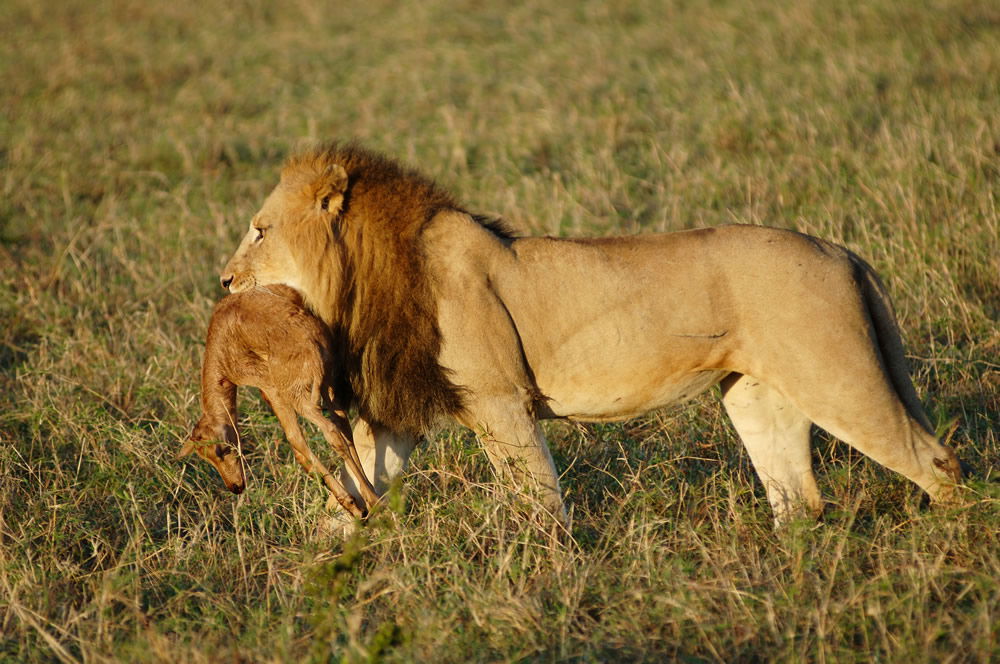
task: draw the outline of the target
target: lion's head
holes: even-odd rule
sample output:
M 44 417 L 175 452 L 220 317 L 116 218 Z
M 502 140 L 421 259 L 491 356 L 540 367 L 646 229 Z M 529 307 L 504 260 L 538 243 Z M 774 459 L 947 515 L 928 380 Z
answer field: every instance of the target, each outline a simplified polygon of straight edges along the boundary
M 251 221 L 250 228 L 220 277 L 223 286 L 236 293 L 260 284 L 283 283 L 302 292 L 306 305 L 331 328 L 347 383 L 337 386 L 338 392 L 353 397 L 364 416 L 399 431 L 425 432 L 435 419 L 460 409 L 460 390 L 449 382 L 437 360 L 441 341 L 436 319 L 436 306 L 426 269 L 421 233 L 438 212 L 458 209 L 452 197 L 429 179 L 390 160 L 352 144 L 333 144 L 289 158 L 282 171 L 280 182 Z
M 284 284 L 303 291 L 303 284 L 313 280 L 316 260 L 327 260 L 323 252 L 331 247 L 331 234 L 335 221 L 341 213 L 348 176 L 339 164 L 299 160 L 284 169 L 279 183 L 267 198 L 259 212 L 251 219 L 249 229 L 219 277 L 223 286 L 234 293 L 248 290 L 263 284 Z

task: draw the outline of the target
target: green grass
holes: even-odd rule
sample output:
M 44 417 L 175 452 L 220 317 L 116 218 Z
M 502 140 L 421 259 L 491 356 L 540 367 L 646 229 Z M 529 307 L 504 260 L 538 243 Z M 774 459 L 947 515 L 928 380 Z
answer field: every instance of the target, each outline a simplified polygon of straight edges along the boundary
M 1000 10 L 991 0 L 596 2 L 262 3 L 176 0 L 169 2 L 0 2 L 0 505 L 0 661 L 273 662 L 298 661 L 996 661 L 1000 655 L 1000 500 L 995 469 L 1000 461 Z M 220 268 L 275 179 L 283 157 L 302 141 L 352 136 L 424 170 L 450 188 L 474 211 L 501 215 L 525 232 L 569 235 L 644 232 L 737 222 L 791 227 L 841 242 L 867 258 L 885 278 L 901 322 L 917 387 L 941 431 L 957 421 L 956 448 L 974 472 L 965 507 L 923 510 L 914 486 L 820 434 L 814 458 L 829 508 L 822 521 L 777 534 L 746 455 L 712 397 L 616 426 L 546 425 L 574 518 L 571 534 L 552 535 L 535 516 L 532 504 L 497 483 L 468 432 L 446 431 L 417 454 L 392 509 L 348 543 L 321 537 L 323 490 L 298 470 L 276 424 L 255 395 L 242 396 L 247 432 L 257 440 L 250 491 L 229 496 L 207 464 L 172 459 L 196 417 L 200 354 Z

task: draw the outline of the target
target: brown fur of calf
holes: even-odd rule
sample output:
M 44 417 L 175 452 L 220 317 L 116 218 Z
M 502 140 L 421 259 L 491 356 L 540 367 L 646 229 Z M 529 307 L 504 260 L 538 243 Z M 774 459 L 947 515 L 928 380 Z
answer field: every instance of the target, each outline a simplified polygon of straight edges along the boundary
M 306 310 L 300 294 L 292 288 L 281 285 L 270 285 L 227 296 L 216 305 L 209 325 L 201 377 L 201 400 L 203 413 L 178 457 L 195 452 L 217 469 L 228 489 L 238 494 L 244 490 L 246 483 L 245 471 L 238 450 L 236 387 L 242 385 L 258 388 L 276 415 L 294 451 L 296 459 L 308 472 L 319 472 L 328 488 L 342 505 L 355 516 L 363 517 L 367 512 L 329 472 L 308 446 L 298 423 L 299 414 L 316 425 L 353 474 L 369 509 L 379 498 L 364 474 L 351 435 L 350 423 L 331 389 L 335 376 L 328 330 L 322 322 Z M 328 407 L 330 418 L 325 417 L 320 406 Z

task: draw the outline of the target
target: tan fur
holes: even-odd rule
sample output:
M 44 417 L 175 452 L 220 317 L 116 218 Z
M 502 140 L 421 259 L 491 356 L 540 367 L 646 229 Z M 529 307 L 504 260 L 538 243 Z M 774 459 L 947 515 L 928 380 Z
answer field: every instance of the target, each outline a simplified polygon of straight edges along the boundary
M 202 371 L 202 416 L 178 457 L 196 452 L 216 468 L 231 491 L 241 493 L 245 487 L 245 473 L 236 449 L 237 441 L 236 385 L 256 386 L 276 414 L 293 448 L 297 461 L 309 472 L 316 471 L 341 505 L 360 518 L 366 512 L 325 467 L 308 446 L 296 419 L 301 415 L 318 426 L 327 440 L 359 481 L 358 487 L 369 507 L 379 498 L 363 473 L 344 410 L 334 398 L 331 381 L 335 374 L 327 327 L 305 310 L 301 297 L 295 290 L 283 285 L 269 285 L 228 296 L 218 303 L 210 320 Z M 321 404 L 329 406 L 331 420 L 322 415 Z
M 378 457 L 378 450 L 405 450 L 441 416 L 451 416 L 477 431 L 493 464 L 531 481 L 557 513 L 562 510 L 558 479 L 537 419 L 551 416 L 592 421 L 624 419 L 694 395 L 721 382 L 724 403 L 764 484 L 779 522 L 802 507 L 817 512 L 821 502 L 809 462 L 809 426 L 815 422 L 883 464 L 907 476 L 937 499 L 947 499 L 960 474 L 954 454 L 935 439 L 908 377 L 898 332 L 880 283 L 869 266 L 844 248 L 799 233 L 759 227 L 735 226 L 668 234 L 596 239 L 513 238 L 496 223 L 468 214 L 426 178 L 353 145 L 334 144 L 291 159 L 221 278 L 234 293 L 265 281 L 283 282 L 301 290 L 307 303 L 336 332 L 345 378 L 365 420 L 386 433 L 360 442 L 362 458 Z M 267 229 L 259 241 L 255 228 Z

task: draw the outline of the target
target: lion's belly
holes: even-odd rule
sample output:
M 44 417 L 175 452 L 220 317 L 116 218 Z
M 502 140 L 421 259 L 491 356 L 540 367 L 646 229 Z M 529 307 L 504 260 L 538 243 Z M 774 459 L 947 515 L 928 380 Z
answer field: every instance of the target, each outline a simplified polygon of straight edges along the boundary
M 594 375 L 586 380 L 562 381 L 547 391 L 540 385 L 540 389 L 547 398 L 547 412 L 540 413 L 546 416 L 585 421 L 608 421 L 632 418 L 657 408 L 691 399 L 716 384 L 729 372 L 725 370 L 704 370 L 646 381 L 642 376 L 606 376 Z
M 734 321 L 715 315 L 696 298 L 696 306 L 684 307 L 673 298 L 678 289 L 652 295 L 636 294 L 616 302 L 610 297 L 600 297 L 601 306 L 585 312 L 584 316 L 575 315 L 553 303 L 551 316 L 541 332 L 522 337 L 524 353 L 537 388 L 547 398 L 553 416 L 584 420 L 614 420 L 630 418 L 660 407 L 696 396 L 722 379 L 731 368 L 730 361 L 738 337 Z M 629 295 L 625 286 L 619 290 Z

